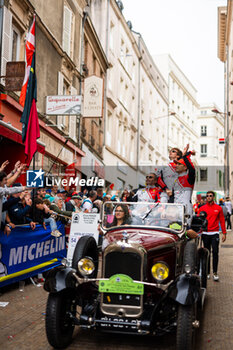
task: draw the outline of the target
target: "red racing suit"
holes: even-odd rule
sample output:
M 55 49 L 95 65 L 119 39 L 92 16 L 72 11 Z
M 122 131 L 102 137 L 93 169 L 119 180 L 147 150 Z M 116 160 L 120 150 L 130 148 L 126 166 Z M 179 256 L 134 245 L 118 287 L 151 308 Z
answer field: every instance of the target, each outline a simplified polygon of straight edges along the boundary
M 147 186 L 147 187 L 139 189 L 136 193 L 134 197 L 133 196 L 133 201 L 138 202 L 159 202 L 161 201 L 161 197 L 163 197 L 163 192 L 160 186 L 156 186 L 152 187 L 151 186 Z

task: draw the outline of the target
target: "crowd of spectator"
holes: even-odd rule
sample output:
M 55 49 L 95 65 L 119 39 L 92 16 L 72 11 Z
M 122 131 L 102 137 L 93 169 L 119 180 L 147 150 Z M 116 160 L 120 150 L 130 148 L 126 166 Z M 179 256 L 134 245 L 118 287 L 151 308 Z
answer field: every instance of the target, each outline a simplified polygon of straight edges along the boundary
M 57 220 L 61 221 L 65 224 L 69 223 L 72 216 L 73 212 L 96 213 L 100 212 L 102 204 L 106 201 L 114 201 L 127 200 L 127 198 L 122 196 L 121 198 L 110 194 L 103 188 L 92 189 L 88 191 L 85 187 L 80 193 L 73 190 L 68 191 L 55 185 L 51 187 L 34 189 L 23 186 L 20 182 L 16 182 L 17 178 L 22 174 L 26 166 L 18 161 L 15 165 L 12 171 L 8 174 L 3 170 L 10 165 L 7 160 L 0 166 L 0 214 L 1 228 L 8 236 L 16 225 L 30 225 L 33 231 L 38 223 L 47 229 L 46 225 L 50 225 L 52 235 L 58 238 L 61 234 L 57 228 Z M 128 196 L 130 192 L 125 189 L 124 195 Z
M 9 167 L 9 162 L 5 161 L 0 168 L 0 212 L 1 228 L 5 234 L 9 235 L 12 229 L 17 225 L 30 225 L 33 231 L 38 223 L 47 229 L 46 225 L 50 225 L 52 235 L 58 237 L 62 235 L 57 228 L 57 220 L 61 221 L 65 224 L 69 223 L 72 216 L 73 212 L 96 213 L 100 212 L 102 204 L 107 201 L 127 202 L 136 201 L 143 197 L 143 200 L 147 200 L 146 195 L 152 198 L 155 194 L 162 202 L 162 190 L 159 184 L 159 177 L 153 173 L 146 176 L 146 188 L 133 190 L 125 189 L 120 193 L 112 195 L 108 189 L 101 188 L 91 189 L 84 188 L 79 192 L 72 190 L 68 191 L 55 185 L 47 188 L 36 188 L 38 189 L 27 188 L 16 181 L 25 169 L 25 165 L 18 161 L 12 170 L 7 174 L 4 170 Z M 231 224 L 232 206 L 228 196 L 225 200 L 221 199 L 219 203 L 222 207 L 227 224 L 227 228 L 231 228 Z M 194 212 L 198 212 L 205 203 L 205 199 L 203 198 L 193 205 Z

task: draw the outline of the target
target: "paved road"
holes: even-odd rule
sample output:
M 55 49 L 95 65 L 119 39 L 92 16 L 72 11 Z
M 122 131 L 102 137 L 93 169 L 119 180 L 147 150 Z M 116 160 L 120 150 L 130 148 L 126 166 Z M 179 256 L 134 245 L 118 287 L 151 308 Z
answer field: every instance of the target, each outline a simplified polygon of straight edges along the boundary
M 29 283 L 26 284 L 23 292 L 19 291 L 18 284 L 14 285 L 9 288 L 1 290 L 0 302 L 7 301 L 10 303 L 4 308 L 0 307 L 0 349 L 8 350 L 51 350 L 46 338 L 44 326 L 45 314 L 45 307 L 47 298 L 47 294 L 42 287 L 36 287 Z M 219 268 L 220 282 L 215 282 L 211 279 L 208 284 L 208 289 L 204 313 L 201 320 L 201 326 L 198 332 L 198 341 L 196 349 L 201 350 L 233 350 L 233 232 L 229 232 L 225 243 L 220 246 L 220 264 Z M 110 349 L 115 350 L 130 350 L 134 349 L 147 350 L 152 349 L 175 350 L 175 337 L 171 335 L 162 338 L 116 335 L 84 331 L 76 328 L 73 343 L 68 349 L 95 350 L 99 349 L 104 350 Z

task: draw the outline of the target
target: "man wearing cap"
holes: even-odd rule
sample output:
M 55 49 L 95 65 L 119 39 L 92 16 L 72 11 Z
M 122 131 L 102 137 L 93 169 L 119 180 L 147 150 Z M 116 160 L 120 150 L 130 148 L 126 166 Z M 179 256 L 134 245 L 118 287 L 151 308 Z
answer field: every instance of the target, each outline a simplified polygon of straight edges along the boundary
M 19 193 L 25 191 L 26 187 L 27 186 L 14 187 L 14 188 L 6 186 L 7 182 L 7 175 L 5 172 L 1 171 L 0 172 L 0 226 L 1 228 L 1 225 L 4 230 L 5 228 L 3 224 L 3 227 L 2 224 L 2 205 L 4 200 L 5 202 L 5 196 L 11 195 L 15 193 Z M 10 226 L 6 228 L 10 228 L 9 229 L 7 233 L 9 234 L 11 230 Z
M 65 204 L 66 205 L 66 209 L 67 211 L 78 212 L 82 212 L 81 206 L 82 204 L 82 197 L 80 195 L 76 194 L 75 194 L 71 197 L 70 201 Z
M 195 168 L 193 164 L 190 159 L 191 154 L 195 155 L 195 151 L 194 151 L 186 153 L 180 160 L 175 161 L 176 165 L 176 171 L 178 175 L 178 177 L 174 184 L 174 203 L 184 204 L 186 209 L 186 214 L 190 214 L 190 218 L 188 221 L 190 224 L 193 212 L 193 208 L 191 200 L 195 181 Z
M 32 199 L 30 198 L 30 194 L 29 196 L 25 196 L 26 194 L 27 193 L 24 192 L 20 193 L 12 194 L 8 200 L 9 201 L 13 199 L 18 199 L 18 202 L 15 203 L 11 205 L 8 209 L 9 218 L 14 225 L 17 225 L 30 224 L 31 228 L 34 230 L 36 226 L 35 222 L 30 218 L 28 214 L 29 214 L 31 207 L 32 203 Z M 13 183 L 13 187 L 18 187 L 23 186 L 19 183 L 15 183 L 14 185 Z

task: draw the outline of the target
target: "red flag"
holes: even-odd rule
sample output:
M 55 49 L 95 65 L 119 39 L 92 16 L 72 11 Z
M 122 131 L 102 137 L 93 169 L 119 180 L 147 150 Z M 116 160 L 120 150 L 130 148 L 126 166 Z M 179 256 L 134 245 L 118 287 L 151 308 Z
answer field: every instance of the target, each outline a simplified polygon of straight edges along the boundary
M 37 150 L 37 140 L 40 136 L 39 124 L 37 111 L 36 107 L 36 103 L 35 99 L 33 99 L 30 112 L 29 119 L 26 136 L 25 145 L 25 153 L 27 157 L 27 166 L 29 166 L 32 158 L 35 153 Z
M 35 50 L 35 14 L 34 17 L 33 22 L 32 24 L 26 39 L 26 68 L 25 75 L 21 92 L 19 100 L 19 103 L 24 107 L 25 100 L 26 96 L 28 82 L 29 78 L 30 70 L 32 62 L 33 54 Z

